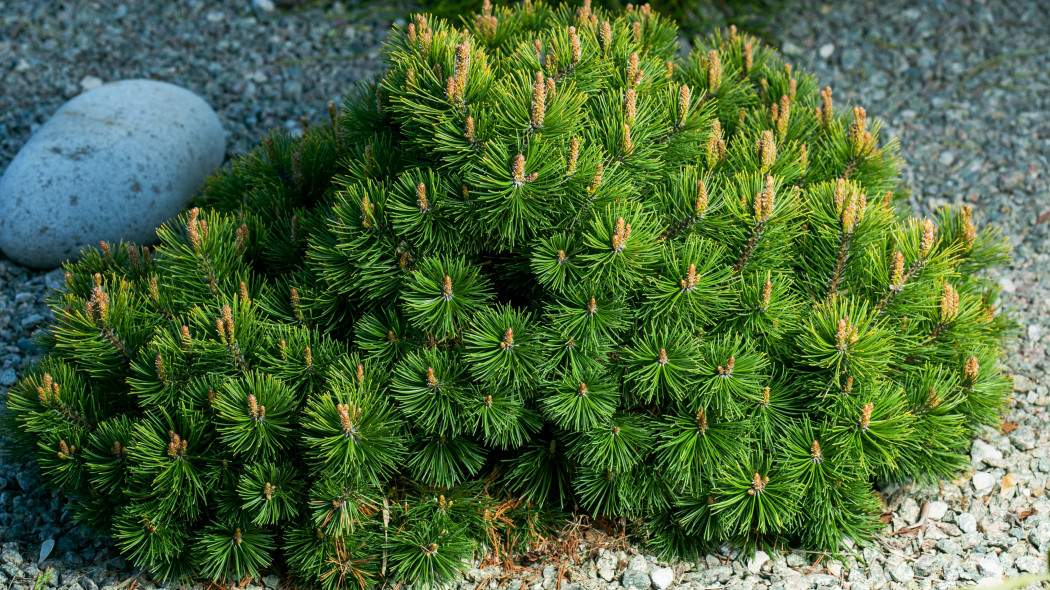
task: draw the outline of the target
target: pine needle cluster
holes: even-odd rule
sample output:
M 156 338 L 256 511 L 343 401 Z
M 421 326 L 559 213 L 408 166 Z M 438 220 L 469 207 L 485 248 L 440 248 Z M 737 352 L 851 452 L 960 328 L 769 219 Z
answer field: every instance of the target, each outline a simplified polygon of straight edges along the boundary
M 860 106 L 844 110 L 813 77 L 784 63 L 773 49 L 732 29 L 704 39 L 683 59 L 675 25 L 643 6 L 616 12 L 527 2 L 515 7 L 490 7 L 458 27 L 422 14 L 389 35 L 383 78 L 359 87 L 331 117 L 296 139 L 277 134 L 209 180 L 198 207 L 162 227 L 156 249 L 103 244 L 67 267 L 66 285 L 52 300 L 56 319 L 42 341 L 50 352 L 8 395 L 20 437 L 33 446 L 46 478 L 70 496 L 78 519 L 111 532 L 118 547 L 137 564 L 161 576 L 239 580 L 275 565 L 328 590 L 389 581 L 432 587 L 446 583 L 471 555 L 502 556 L 534 546 L 561 510 L 627 519 L 638 538 L 666 556 L 690 558 L 725 541 L 749 549 L 784 540 L 817 551 L 836 551 L 846 537 L 867 543 L 878 529 L 874 480 L 941 479 L 966 466 L 968 442 L 978 426 L 995 424 L 1012 384 L 1001 366 L 1002 341 L 1012 325 L 994 308 L 999 288 L 982 271 L 1008 262 L 1008 245 L 993 228 L 977 229 L 971 207 L 943 208 L 931 219 L 916 219 L 901 208 L 897 148 Z

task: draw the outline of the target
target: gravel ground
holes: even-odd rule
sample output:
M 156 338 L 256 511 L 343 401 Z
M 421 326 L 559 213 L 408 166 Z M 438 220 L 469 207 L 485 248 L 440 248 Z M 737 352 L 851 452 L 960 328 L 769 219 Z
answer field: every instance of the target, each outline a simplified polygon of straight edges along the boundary
M 835 89 L 836 104 L 857 103 L 886 121 L 885 133 L 900 140 L 913 208 L 924 214 L 947 202 L 971 202 L 985 222 L 999 224 L 1015 245 L 1014 265 L 997 276 L 1004 287 L 1004 302 L 1024 328 L 1007 355 L 1017 386 L 1002 433 L 988 428 L 972 446 L 973 469 L 935 487 L 891 486 L 883 490 L 890 519 L 877 547 L 821 558 L 800 552 L 748 561 L 711 555 L 697 563 L 665 564 L 630 547 L 611 547 L 590 536 L 581 548 L 578 562 L 560 572 L 554 564 L 531 564 L 531 570 L 472 569 L 458 590 L 492 587 L 574 590 L 629 588 L 747 589 L 767 587 L 803 590 L 818 588 L 951 588 L 1047 570 L 1045 555 L 1050 549 L 1050 380 L 1046 376 L 1050 324 L 1044 328 L 1050 301 L 1050 179 L 1050 31 L 1050 5 L 1040 0 L 999 2 L 882 0 L 835 5 L 801 1 L 790 5 L 774 30 L 787 56 Z M 34 129 L 67 99 L 99 81 L 148 76 L 190 87 L 213 104 L 229 133 L 229 153 L 244 152 L 270 127 L 297 128 L 299 117 L 324 117 L 326 103 L 378 69 L 377 51 L 394 14 L 363 13 L 330 3 L 293 13 L 269 13 L 242 2 L 52 2 L 44 0 L 0 1 L 0 173 Z M 42 567 L 55 569 L 47 586 L 71 590 L 113 590 L 133 574 L 107 541 L 82 531 L 63 510 L 63 498 L 41 487 L 33 463 L 6 455 L 0 462 L 0 589 L 29 590 Z M 0 390 L 10 385 L 36 355 L 29 336 L 49 316 L 42 299 L 61 273 L 32 273 L 0 257 Z M 144 590 L 160 587 L 143 574 L 137 581 Z M 55 543 L 44 563 L 37 560 L 50 539 Z M 259 583 L 275 587 L 278 578 L 268 577 Z

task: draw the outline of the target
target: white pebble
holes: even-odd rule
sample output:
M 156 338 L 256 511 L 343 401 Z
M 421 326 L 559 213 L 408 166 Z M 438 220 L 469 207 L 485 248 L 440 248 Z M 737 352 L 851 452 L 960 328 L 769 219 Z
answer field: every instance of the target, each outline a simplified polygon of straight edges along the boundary
M 747 567 L 750 572 L 754 574 L 758 574 L 763 566 L 770 561 L 769 555 L 763 551 L 757 551 L 752 559 L 747 560 Z
M 977 532 L 977 522 L 975 517 L 970 512 L 965 512 L 958 515 L 956 521 L 959 529 L 968 534 Z
M 824 59 L 830 58 L 834 52 L 835 48 L 834 44 L 828 43 L 820 47 L 819 52 L 820 57 Z
M 1028 338 L 1031 342 L 1035 342 L 1039 341 L 1043 327 L 1041 324 L 1036 323 L 1028 325 L 1027 330 L 1027 334 Z
M 650 575 L 652 582 L 658 590 L 664 590 L 672 584 L 674 580 L 674 571 L 670 568 L 659 568 L 653 571 Z
M 1002 576 L 1004 573 L 1004 569 L 1000 562 L 998 557 L 994 554 L 986 554 L 978 560 L 978 567 L 981 573 L 987 576 Z
M 252 4 L 253 8 L 266 12 L 273 12 L 275 9 L 275 3 L 271 0 L 252 0 Z
M 1003 454 L 1000 450 L 988 443 L 977 438 L 973 443 L 971 449 L 971 461 L 976 468 L 982 462 L 992 465 L 1003 460 Z
M 954 163 L 955 159 L 954 154 L 950 151 L 944 151 L 939 155 L 938 161 L 942 166 L 949 167 Z
M 931 520 L 939 520 L 944 517 L 948 509 L 948 503 L 940 501 L 929 502 L 927 516 Z
M 991 491 L 995 484 L 995 479 L 990 473 L 979 471 L 974 474 L 972 478 L 972 484 L 975 491 L 979 494 L 983 494 Z

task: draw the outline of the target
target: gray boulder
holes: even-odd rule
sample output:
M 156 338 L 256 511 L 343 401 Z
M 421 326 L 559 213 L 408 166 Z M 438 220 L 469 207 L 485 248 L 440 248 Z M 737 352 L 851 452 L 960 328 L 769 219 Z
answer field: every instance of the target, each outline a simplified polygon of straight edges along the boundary
M 24 145 L 0 179 L 0 250 L 19 264 L 39 268 L 56 267 L 88 245 L 122 240 L 144 244 L 154 243 L 156 227 L 183 210 L 205 176 L 222 163 L 225 151 L 225 134 L 217 115 L 204 100 L 189 90 L 167 83 L 148 80 L 126 80 L 103 85 L 67 101 Z

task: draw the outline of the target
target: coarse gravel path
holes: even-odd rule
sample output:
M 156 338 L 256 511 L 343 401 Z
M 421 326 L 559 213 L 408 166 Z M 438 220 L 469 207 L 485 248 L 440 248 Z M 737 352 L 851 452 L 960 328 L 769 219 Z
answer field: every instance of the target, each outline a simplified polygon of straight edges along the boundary
M 789 60 L 813 72 L 835 91 L 836 104 L 855 103 L 885 121 L 885 133 L 899 140 L 913 209 L 923 215 L 946 203 L 972 203 L 980 221 L 998 224 L 1014 245 L 1014 263 L 997 276 L 1005 290 L 1000 307 L 1010 309 L 1023 331 L 1008 351 L 1007 364 L 1016 381 L 1003 432 L 987 428 L 972 446 L 972 469 L 937 485 L 883 488 L 889 521 L 878 547 L 822 558 L 794 551 L 772 561 L 728 559 L 713 554 L 696 563 L 666 564 L 631 547 L 609 547 L 590 536 L 580 552 L 580 563 L 564 569 L 541 563 L 528 570 L 471 569 L 458 590 L 488 587 L 576 590 L 637 587 L 747 590 L 757 588 L 874 590 L 880 588 L 951 588 L 1046 571 L 1050 544 L 1050 379 L 1046 376 L 1050 318 L 1050 5 L 1043 0 L 881 2 L 791 2 L 771 30 Z M 406 11 L 379 13 L 330 2 L 297 12 L 271 13 L 252 8 L 250 0 L 157 2 L 145 0 L 101 1 L 0 0 L 0 174 L 34 129 L 69 98 L 99 82 L 139 76 L 169 81 L 195 90 L 214 106 L 229 133 L 228 154 L 244 153 L 272 126 L 292 130 L 326 115 L 326 103 L 379 70 L 378 49 L 394 17 Z M 67 590 L 114 589 L 134 573 L 110 544 L 74 524 L 60 496 L 41 486 L 34 462 L 6 455 L 0 461 L 0 588 L 30 590 L 42 567 L 56 571 L 46 586 Z M 0 391 L 12 384 L 37 355 L 29 336 L 49 318 L 43 295 L 62 279 L 61 271 L 33 272 L 0 257 Z M 134 581 L 144 590 L 163 587 L 143 574 Z M 46 541 L 55 541 L 46 561 L 36 563 Z M 280 579 L 268 576 L 256 584 L 277 587 Z

